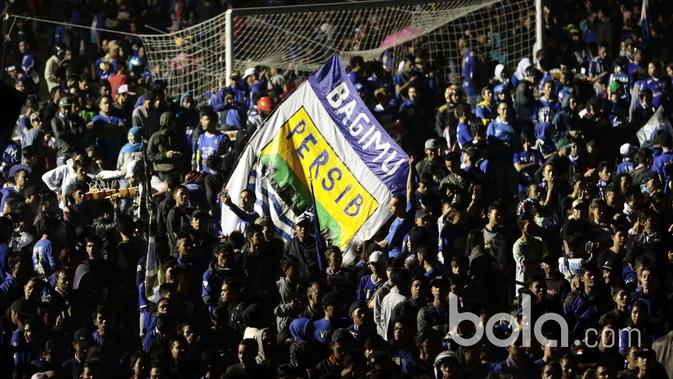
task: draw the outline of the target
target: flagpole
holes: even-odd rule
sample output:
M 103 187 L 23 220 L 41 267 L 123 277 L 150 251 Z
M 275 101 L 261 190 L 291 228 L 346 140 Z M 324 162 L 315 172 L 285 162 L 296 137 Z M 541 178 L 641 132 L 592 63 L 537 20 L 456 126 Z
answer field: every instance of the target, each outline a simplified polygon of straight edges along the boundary
M 316 250 L 316 256 L 319 269 L 322 275 L 324 272 L 324 264 L 322 260 L 322 253 L 323 247 L 322 239 L 320 233 L 320 227 L 318 215 L 318 211 L 317 204 L 314 193 L 313 183 L 312 176 L 309 169 L 309 182 L 313 208 L 314 208 L 314 217 L 313 221 L 314 227 Z

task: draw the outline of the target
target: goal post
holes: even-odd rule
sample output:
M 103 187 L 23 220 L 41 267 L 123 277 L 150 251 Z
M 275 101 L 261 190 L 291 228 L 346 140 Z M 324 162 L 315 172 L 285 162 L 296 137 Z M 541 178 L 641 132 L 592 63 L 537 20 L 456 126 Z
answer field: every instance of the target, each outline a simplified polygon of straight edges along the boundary
M 476 48 L 490 59 L 513 67 L 520 58 L 531 56 L 539 35 L 537 25 L 542 16 L 536 16 L 536 0 L 450 0 L 419 1 L 398 0 L 258 8 L 231 9 L 213 18 L 184 30 L 162 35 L 141 35 L 147 56 L 155 75 L 168 80 L 169 90 L 175 94 L 189 91 L 199 100 L 226 84 L 228 78 L 233 71 L 243 72 L 248 67 L 259 66 L 289 68 L 309 72 L 319 68 L 333 53 L 338 53 L 346 61 L 357 54 L 366 60 L 383 59 L 388 69 L 394 71 L 409 49 L 426 51 L 430 57 L 441 58 L 446 64 L 447 73 L 459 73 L 463 47 Z

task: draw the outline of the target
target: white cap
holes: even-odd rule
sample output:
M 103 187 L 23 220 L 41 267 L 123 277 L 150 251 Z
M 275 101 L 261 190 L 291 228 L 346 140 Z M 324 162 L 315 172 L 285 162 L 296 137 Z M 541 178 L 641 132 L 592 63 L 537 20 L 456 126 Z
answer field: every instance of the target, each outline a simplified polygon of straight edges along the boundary
M 374 263 L 383 262 L 383 263 L 387 262 L 387 259 L 383 252 L 379 251 L 375 251 L 370 254 L 369 258 L 368 263 Z
M 247 68 L 244 72 L 243 79 L 247 78 L 247 77 L 256 73 L 256 71 L 254 67 L 249 67 L 251 68 Z
M 124 85 L 120 85 L 117 89 L 117 94 L 123 94 L 125 93 L 131 95 L 135 95 L 135 93 L 129 91 L 129 86 L 126 84 L 122 84 Z
M 632 154 L 633 150 L 633 146 L 629 143 L 623 143 L 625 144 L 621 145 L 619 151 L 621 156 L 628 156 Z
M 495 66 L 494 74 L 495 78 L 500 78 L 503 71 L 505 67 L 503 64 L 499 64 Z

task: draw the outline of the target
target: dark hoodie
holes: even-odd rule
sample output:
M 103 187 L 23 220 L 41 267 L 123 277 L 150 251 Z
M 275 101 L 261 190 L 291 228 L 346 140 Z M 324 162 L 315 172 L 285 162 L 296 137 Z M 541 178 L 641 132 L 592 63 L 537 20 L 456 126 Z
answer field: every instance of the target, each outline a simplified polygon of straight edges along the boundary
M 187 163 L 190 158 L 190 153 L 191 149 L 188 148 L 185 137 L 181 132 L 176 119 L 171 112 L 164 112 L 160 118 L 160 130 L 153 134 L 149 139 L 147 151 L 147 157 L 151 164 L 152 171 L 160 173 L 167 173 L 175 170 L 179 172 L 184 172 L 187 167 Z M 169 151 L 177 151 L 181 153 L 168 158 L 166 154 Z
M 179 103 L 179 108 L 176 113 L 176 117 L 182 127 L 185 128 L 185 134 L 188 146 L 193 146 L 193 143 L 197 140 L 201 132 L 199 117 L 199 112 L 193 105 L 190 109 L 183 106 L 184 101 L 189 97 L 194 105 L 194 101 L 192 96 L 189 92 L 185 92 L 180 96 Z

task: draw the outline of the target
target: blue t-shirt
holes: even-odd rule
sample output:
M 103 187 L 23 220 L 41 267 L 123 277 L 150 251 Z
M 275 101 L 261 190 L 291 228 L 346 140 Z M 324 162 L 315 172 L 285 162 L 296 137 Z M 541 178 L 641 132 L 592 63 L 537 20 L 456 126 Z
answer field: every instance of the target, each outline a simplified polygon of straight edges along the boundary
M 57 263 L 53 249 L 52 242 L 47 239 L 41 239 L 34 245 L 32 257 L 34 270 L 41 276 L 49 276 L 56 271 Z
M 405 235 L 412 229 L 415 208 L 412 202 L 407 202 L 404 218 L 398 218 L 397 216 L 390 226 L 389 231 L 385 239 L 388 243 L 389 253 L 389 257 L 393 258 L 398 256 L 401 252 Z
M 515 133 L 514 129 L 510 123 L 506 122 L 501 122 L 497 119 L 488 125 L 486 133 L 487 141 L 490 142 L 496 141 L 503 142 L 513 142 L 515 139 Z
M 664 184 L 669 182 L 673 176 L 673 151 L 665 151 L 655 158 L 653 163 L 652 170 L 661 176 L 665 183 Z M 664 185 L 664 192 L 668 193 L 668 185 Z
M 322 344 L 326 344 L 330 342 L 332 334 L 337 329 L 333 322 L 323 318 L 313 322 L 314 328 L 314 337 L 315 341 Z
M 457 135 L 458 143 L 461 149 L 463 149 L 463 146 L 473 140 L 473 137 L 470 132 L 469 127 L 468 125 L 463 123 L 459 123 L 457 127 Z
M 617 167 L 616 171 L 616 175 L 620 175 L 623 173 L 628 173 L 634 170 L 636 166 L 634 161 L 629 160 L 624 160 L 624 161 L 620 163 Z
M 540 98 L 534 112 L 535 122 L 539 124 L 542 123 L 551 123 L 551 122 L 556 114 L 560 109 L 560 104 L 556 101 L 552 100 L 550 102 L 543 98 Z
M 358 302 L 366 302 L 370 311 L 373 311 L 374 305 L 371 301 L 376 291 L 380 286 L 380 284 L 374 283 L 371 278 L 371 274 L 363 276 L 360 280 L 358 288 L 358 294 L 357 298 Z
M 228 137 L 222 134 L 217 134 L 207 135 L 207 132 L 200 135 L 196 148 L 195 155 L 196 170 L 204 172 L 212 173 L 205 165 L 207 158 L 213 155 L 218 155 L 222 153 L 223 149 L 223 145 L 228 139 Z
M 664 98 L 666 89 L 664 80 L 653 78 L 655 77 L 648 77 L 642 84 L 641 91 L 647 89 L 651 90 L 652 94 L 652 104 L 655 109 L 660 106 Z
M 462 86 L 464 87 L 467 96 L 474 96 L 478 95 L 478 91 L 474 82 L 473 78 L 476 64 L 472 52 L 469 50 L 464 53 L 462 64 Z

